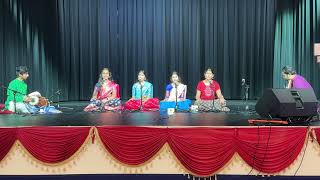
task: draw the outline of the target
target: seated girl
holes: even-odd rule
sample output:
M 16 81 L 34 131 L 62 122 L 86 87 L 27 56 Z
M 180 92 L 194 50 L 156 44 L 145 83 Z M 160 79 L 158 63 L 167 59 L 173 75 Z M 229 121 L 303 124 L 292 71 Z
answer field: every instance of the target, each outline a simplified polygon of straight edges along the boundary
M 226 107 L 226 102 L 221 92 L 220 86 L 217 82 L 213 80 L 214 76 L 214 75 L 213 71 L 209 68 L 204 72 L 204 75 L 205 79 L 199 82 L 197 86 L 196 100 L 195 105 L 197 105 L 199 111 L 230 111 L 230 109 Z M 217 97 L 219 99 L 216 99 L 216 95 Z
M 165 110 L 169 108 L 174 108 L 178 110 L 189 110 L 191 103 L 192 102 L 188 99 L 186 99 L 187 87 L 187 86 L 181 83 L 181 80 L 177 73 L 178 72 L 173 72 L 171 76 L 171 83 L 167 85 L 166 90 L 166 95 L 164 100 L 160 102 L 160 110 Z
M 135 110 L 150 111 L 154 111 L 159 109 L 159 101 L 157 98 L 153 98 L 153 85 L 149 82 L 146 81 L 146 76 L 143 70 L 140 70 L 138 74 L 138 82 L 135 83 L 132 88 L 132 98 L 128 101 L 125 104 L 125 109 L 128 110 Z
M 119 89 L 119 85 L 112 81 L 112 78 L 111 73 L 108 68 L 104 68 L 101 73 L 100 76 L 99 81 L 95 86 L 92 98 L 91 97 L 90 104 L 83 110 L 87 112 L 98 111 L 104 111 L 117 110 L 122 107 L 121 106 L 120 96 Z

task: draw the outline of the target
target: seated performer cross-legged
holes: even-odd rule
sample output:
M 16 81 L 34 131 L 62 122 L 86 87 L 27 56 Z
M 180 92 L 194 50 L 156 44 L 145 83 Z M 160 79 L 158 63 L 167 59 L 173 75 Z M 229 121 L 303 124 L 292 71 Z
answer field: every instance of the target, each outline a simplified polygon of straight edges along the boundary
M 157 98 L 153 98 L 153 86 L 150 82 L 146 81 L 146 77 L 145 73 L 142 69 L 138 74 L 138 82 L 135 83 L 132 88 L 132 98 L 128 101 L 125 104 L 125 109 L 128 110 L 135 110 L 150 111 L 154 111 L 159 109 L 159 101 Z
M 11 81 L 9 84 L 7 91 L 7 99 L 5 103 L 5 109 L 11 111 L 11 112 L 22 113 L 61 113 L 61 111 L 57 110 L 54 106 L 50 106 L 48 102 L 48 100 L 41 96 L 42 95 L 38 92 L 34 92 L 27 95 L 28 87 L 25 81 L 28 79 L 29 75 L 28 68 L 25 66 L 17 66 L 16 69 L 17 78 Z
M 213 111 L 211 110 L 218 111 L 230 111 L 230 109 L 226 106 L 226 102 L 221 92 L 220 86 L 217 82 L 213 80 L 214 76 L 214 75 L 213 71 L 209 68 L 204 72 L 204 75 L 205 79 L 199 82 L 197 86 L 197 90 L 196 97 L 195 105 L 197 105 L 199 111 Z M 216 95 L 218 99 L 214 99 L 216 98 Z
M 111 73 L 108 68 L 104 68 L 101 73 L 99 79 L 98 83 L 96 83 L 92 97 L 90 101 L 90 104 L 86 107 L 85 107 L 84 111 L 89 112 L 95 111 L 114 110 L 120 109 L 121 107 L 120 95 L 119 90 L 119 85 L 112 81 L 112 78 Z
M 181 80 L 177 73 L 178 72 L 173 72 L 170 79 L 171 81 L 171 83 L 167 85 L 166 90 L 166 95 L 164 100 L 160 102 L 160 110 L 165 110 L 169 108 L 176 108 L 179 110 L 189 110 L 191 103 L 192 102 L 188 99 L 186 99 L 187 87 L 187 86 L 182 83 L 181 84 Z

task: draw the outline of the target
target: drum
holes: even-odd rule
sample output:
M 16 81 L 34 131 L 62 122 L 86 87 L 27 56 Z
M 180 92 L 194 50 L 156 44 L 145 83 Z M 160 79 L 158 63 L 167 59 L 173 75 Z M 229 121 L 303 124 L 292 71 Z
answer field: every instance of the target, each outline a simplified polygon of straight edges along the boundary
M 49 105 L 49 103 L 48 99 L 47 99 L 44 97 L 40 97 L 39 100 L 38 106 L 41 107 L 45 107 Z
M 34 96 L 28 96 L 31 98 L 31 102 L 29 104 L 34 106 L 45 107 L 49 105 L 49 103 L 48 99 L 45 99 L 47 98 L 40 96 L 42 97 Z

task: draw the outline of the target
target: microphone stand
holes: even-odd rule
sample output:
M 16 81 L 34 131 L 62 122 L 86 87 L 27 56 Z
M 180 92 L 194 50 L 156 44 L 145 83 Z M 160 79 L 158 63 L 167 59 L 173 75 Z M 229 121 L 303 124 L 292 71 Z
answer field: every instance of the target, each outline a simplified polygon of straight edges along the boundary
M 246 79 L 242 79 L 242 81 L 241 85 L 244 90 L 244 95 L 242 97 L 243 102 L 244 100 L 245 107 L 245 111 L 248 111 L 249 109 L 248 100 L 249 96 L 248 98 L 249 90 L 250 86 L 247 84 Z
M 175 86 L 176 95 L 175 102 L 175 111 L 179 110 L 178 109 L 178 88 L 177 90 L 178 86 L 175 82 L 174 84 Z
M 210 89 L 212 92 L 212 95 L 215 96 L 214 93 L 215 93 L 214 90 L 213 90 L 211 89 L 211 85 L 213 85 L 213 88 L 214 89 L 213 79 L 212 81 L 211 79 L 210 83 L 209 87 L 210 85 Z M 214 103 L 215 99 L 213 99 L 212 104 L 212 110 L 210 111 L 215 111 Z
M 141 97 L 140 98 L 140 111 L 142 111 L 143 107 L 143 96 L 142 89 L 143 91 L 143 86 L 141 82 L 139 82 L 140 86 Z
M 10 88 L 4 86 L 0 86 L 4 89 L 6 89 L 12 91 L 14 96 L 14 111 L 17 115 L 18 113 L 15 111 L 17 110 L 16 107 L 16 94 L 25 95 L 27 94 L 24 94 L 18 91 L 10 89 Z
M 51 96 L 49 97 L 52 98 L 55 96 L 56 93 L 58 99 L 57 104 L 57 108 L 60 109 L 66 109 L 73 110 L 73 108 L 65 107 L 60 106 L 60 97 L 62 93 L 61 94 L 62 90 L 60 89 L 59 89 Z
M 249 87 L 249 85 L 247 84 L 245 84 L 245 103 L 246 107 L 245 105 L 245 110 L 248 111 L 249 110 L 248 101 Z

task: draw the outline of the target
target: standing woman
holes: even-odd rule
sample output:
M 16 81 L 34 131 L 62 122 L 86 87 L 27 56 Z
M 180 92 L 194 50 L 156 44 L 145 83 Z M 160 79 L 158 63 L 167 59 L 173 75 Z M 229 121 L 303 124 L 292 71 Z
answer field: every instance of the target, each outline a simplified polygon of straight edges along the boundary
M 209 111 L 213 110 L 218 111 L 230 111 L 230 109 L 226 107 L 226 102 L 223 96 L 221 91 L 220 86 L 215 80 L 213 80 L 214 76 L 214 72 L 209 67 L 204 73 L 204 75 L 205 79 L 199 82 L 197 86 L 196 99 L 195 105 L 197 105 L 200 112 L 201 111 Z M 215 98 L 217 97 L 218 99 Z
M 101 73 L 99 79 L 98 83 L 96 83 L 92 97 L 90 101 L 90 104 L 83 110 L 87 112 L 97 111 L 112 110 L 116 110 L 120 108 L 121 106 L 119 87 L 119 85 L 112 81 L 112 78 L 111 73 L 108 68 L 104 68 Z
M 128 101 L 125 104 L 125 109 L 128 110 L 135 110 L 150 111 L 154 111 L 159 109 L 159 101 L 157 98 L 153 98 L 153 85 L 149 82 L 147 81 L 145 73 L 142 69 L 138 74 L 138 82 L 135 83 L 132 88 L 132 98 Z
M 170 79 L 171 83 L 167 85 L 166 90 L 166 95 L 164 100 L 160 102 L 160 110 L 165 110 L 169 108 L 176 108 L 180 110 L 189 110 L 191 103 L 192 102 L 188 99 L 186 99 L 187 88 L 188 87 L 181 82 L 181 78 L 178 76 L 177 72 L 173 72 Z

